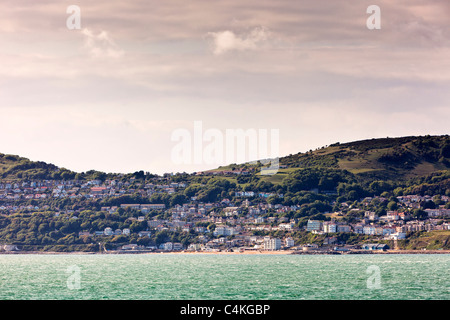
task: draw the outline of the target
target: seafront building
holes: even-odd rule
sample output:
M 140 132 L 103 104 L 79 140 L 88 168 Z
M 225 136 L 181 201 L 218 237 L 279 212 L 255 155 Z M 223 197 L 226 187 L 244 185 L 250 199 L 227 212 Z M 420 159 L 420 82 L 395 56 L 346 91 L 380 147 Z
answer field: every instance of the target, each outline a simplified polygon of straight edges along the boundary
M 281 248 L 281 240 L 278 238 L 270 238 L 264 240 L 264 250 L 268 250 L 271 251 L 276 250 L 280 250 Z
M 285 246 L 289 248 L 294 246 L 295 244 L 294 239 L 290 237 L 289 237 L 285 239 Z

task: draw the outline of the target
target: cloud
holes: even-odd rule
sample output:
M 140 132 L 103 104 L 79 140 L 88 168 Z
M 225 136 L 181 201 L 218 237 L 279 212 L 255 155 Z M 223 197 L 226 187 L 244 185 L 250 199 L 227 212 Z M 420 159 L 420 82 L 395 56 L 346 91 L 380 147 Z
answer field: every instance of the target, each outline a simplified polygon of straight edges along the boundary
M 209 128 L 280 128 L 280 154 L 302 151 L 336 141 L 347 141 L 375 136 L 445 133 L 449 122 L 450 74 L 444 71 L 450 68 L 450 32 L 448 26 L 449 0 L 380 0 L 376 3 L 382 10 L 382 30 L 368 30 L 366 25 L 368 1 L 338 0 L 326 3 L 303 0 L 214 1 L 206 0 L 135 1 L 123 2 L 79 0 L 82 30 L 69 30 L 66 26 L 68 4 L 47 0 L 1 0 L 0 5 L 0 62 L 0 111 L 0 134 L 8 137 L 2 144 L 0 152 L 15 153 L 60 164 L 72 169 L 86 170 L 91 167 L 103 170 L 122 171 L 141 169 L 176 170 L 170 160 L 170 131 L 182 126 L 189 128 L 194 120 L 202 120 Z
M 84 46 L 88 51 L 91 56 L 95 58 L 102 58 L 106 57 L 111 58 L 117 58 L 121 57 L 124 53 L 124 51 L 118 47 L 114 41 L 109 35 L 106 31 L 102 31 L 96 35 L 89 28 L 83 28 L 82 33 L 85 37 L 85 42 Z
M 247 33 L 237 35 L 232 31 L 227 30 L 218 32 L 209 32 L 208 35 L 212 39 L 213 43 L 213 53 L 216 55 L 220 55 L 226 53 L 230 51 L 240 51 L 253 50 L 257 49 L 260 44 L 266 41 L 269 37 L 269 33 L 267 28 L 262 27 L 258 27 L 253 29 Z

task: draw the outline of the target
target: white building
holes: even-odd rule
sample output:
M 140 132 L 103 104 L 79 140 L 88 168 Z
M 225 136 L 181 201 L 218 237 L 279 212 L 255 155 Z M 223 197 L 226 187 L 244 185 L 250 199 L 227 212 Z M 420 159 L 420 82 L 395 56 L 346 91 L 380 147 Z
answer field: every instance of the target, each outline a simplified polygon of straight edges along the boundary
M 172 251 L 173 250 L 178 251 L 183 249 L 183 247 L 181 243 L 173 243 Z
M 353 226 L 354 233 L 359 234 L 363 234 L 364 232 L 364 226 L 359 224 Z
M 293 247 L 294 245 L 295 244 L 293 239 L 289 237 L 290 238 L 286 238 L 285 241 L 285 246 L 288 247 Z
M 376 228 L 373 226 L 364 226 L 363 229 L 363 233 L 366 235 L 375 235 L 376 233 Z
M 264 223 L 265 221 L 264 217 L 258 216 L 260 217 L 257 217 L 255 218 L 254 223 L 258 224 L 260 223 Z
M 201 249 L 205 246 L 203 244 L 193 243 L 188 246 L 188 250 L 191 251 L 196 251 L 203 250 Z
M 323 225 L 323 232 L 326 233 L 336 233 L 337 231 L 337 224 L 332 222 L 324 222 Z
M 398 232 L 391 234 L 388 235 L 388 239 L 393 240 L 401 240 L 406 238 L 406 233 Z
M 121 250 L 138 250 L 139 248 L 140 247 L 136 244 L 126 244 L 128 245 L 123 245 L 121 248 Z
M 293 226 L 293 224 L 289 223 L 281 223 L 278 225 L 279 229 L 286 230 L 292 230 Z
M 337 232 L 351 232 L 351 227 L 348 225 L 337 225 Z
M 151 232 L 149 231 L 140 231 L 138 234 L 139 237 L 149 237 L 151 236 Z
M 169 251 L 173 250 L 173 243 L 171 242 L 165 242 L 167 243 L 163 243 L 160 245 L 160 249 L 167 251 Z
M 432 217 L 445 216 L 449 216 L 450 214 L 450 209 L 426 209 L 423 211 L 427 212 L 429 218 Z
M 393 234 L 396 232 L 396 228 L 394 227 L 383 227 L 383 235 L 385 236 Z
M 213 234 L 215 236 L 230 236 L 236 234 L 234 228 L 225 226 L 217 226 L 214 231 Z
M 9 244 L 5 245 L 2 248 L 3 250 L 8 252 L 13 251 L 17 251 L 19 250 L 17 246 L 13 245 L 7 245 Z
M 320 231 L 321 229 L 322 224 L 321 221 L 317 220 L 308 220 L 306 230 L 310 232 L 315 231 Z
M 281 240 L 278 238 L 271 238 L 269 239 L 265 239 L 264 242 L 264 250 L 280 250 L 281 248 Z
M 306 244 L 302 246 L 302 250 L 305 251 L 316 250 L 318 249 L 318 245 L 316 244 Z

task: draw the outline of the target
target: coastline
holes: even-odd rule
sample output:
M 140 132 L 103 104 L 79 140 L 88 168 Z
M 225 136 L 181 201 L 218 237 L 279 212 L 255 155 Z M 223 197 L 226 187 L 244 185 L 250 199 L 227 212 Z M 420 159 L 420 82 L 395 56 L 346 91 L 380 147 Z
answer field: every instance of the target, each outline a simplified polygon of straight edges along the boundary
M 169 255 L 234 255 L 268 255 L 266 254 L 275 255 L 290 255 L 294 253 L 291 251 L 255 251 L 233 252 L 227 252 L 223 251 L 219 252 L 197 251 L 149 251 L 139 250 L 133 251 L 119 251 L 97 252 L 55 252 L 47 251 L 49 252 L 35 251 L 24 251 L 4 252 L 0 252 L 0 255 L 16 255 L 25 254 L 48 255 L 114 255 L 135 254 L 139 254 L 144 255 L 148 254 L 153 255 L 162 255 L 160 254 Z
M 323 251 L 318 250 L 316 251 L 273 251 L 263 250 L 232 251 L 230 252 L 224 251 L 213 252 L 207 251 L 139 251 L 119 251 L 97 252 L 79 252 L 75 251 L 71 252 L 61 252 L 25 251 L 0 252 L 0 255 L 108 255 L 139 254 L 144 254 L 159 255 L 163 254 L 168 255 L 335 255 L 376 254 L 436 254 L 450 254 L 450 250 L 388 250 L 384 251 L 380 250 L 356 250 L 347 252 Z

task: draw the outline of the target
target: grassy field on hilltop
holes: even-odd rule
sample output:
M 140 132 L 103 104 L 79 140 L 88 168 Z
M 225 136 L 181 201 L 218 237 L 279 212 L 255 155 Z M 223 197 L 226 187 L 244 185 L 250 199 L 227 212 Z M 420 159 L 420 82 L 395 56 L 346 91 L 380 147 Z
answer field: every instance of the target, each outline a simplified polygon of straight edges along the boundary
M 431 250 L 435 250 L 439 249 L 450 250 L 450 230 L 437 230 L 428 232 L 424 231 L 410 234 L 406 240 L 399 240 L 398 243 L 400 249 L 411 250 L 420 250 L 424 249 Z
M 427 175 L 439 171 L 445 171 L 450 169 L 450 136 L 431 136 L 373 139 L 341 144 L 339 143 L 306 152 L 280 158 L 280 164 L 288 167 L 288 169 L 280 169 L 276 175 L 262 178 L 273 183 L 280 183 L 284 177 L 295 170 L 307 168 L 331 168 L 345 170 L 357 175 L 362 179 L 375 180 L 404 180 Z

